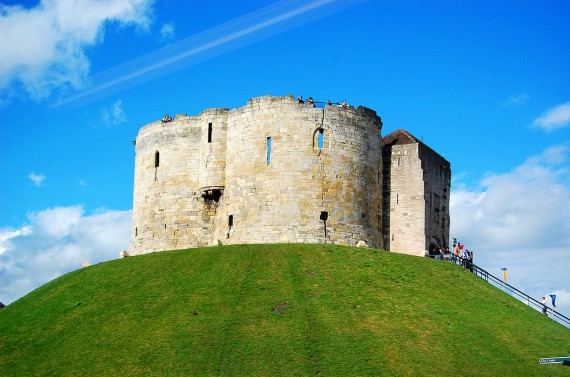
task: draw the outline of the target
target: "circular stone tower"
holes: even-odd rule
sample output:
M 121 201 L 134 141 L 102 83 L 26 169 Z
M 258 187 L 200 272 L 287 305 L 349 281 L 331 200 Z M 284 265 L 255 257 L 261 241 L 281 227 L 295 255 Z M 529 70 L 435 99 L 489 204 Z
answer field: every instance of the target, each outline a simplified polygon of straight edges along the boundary
M 136 148 L 132 238 L 130 253 L 134 255 L 154 251 L 225 244 L 303 242 L 354 245 L 361 240 L 374 247 L 382 247 L 382 158 L 381 121 L 374 111 L 363 107 L 317 107 L 299 103 L 291 96 L 279 97 L 265 96 L 252 99 L 243 107 L 235 109 L 209 109 L 194 117 L 179 114 L 171 123 L 153 122 L 140 129 L 136 142 Z

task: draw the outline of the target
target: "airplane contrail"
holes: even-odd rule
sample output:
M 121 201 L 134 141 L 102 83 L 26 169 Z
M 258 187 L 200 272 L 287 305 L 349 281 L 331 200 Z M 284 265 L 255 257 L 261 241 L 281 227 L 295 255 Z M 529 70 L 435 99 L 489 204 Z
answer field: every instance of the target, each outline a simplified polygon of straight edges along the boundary
M 367 0 L 346 1 L 342 0 L 296 0 L 292 1 L 282 1 L 240 17 L 233 20 L 127 62 L 95 75 L 90 78 L 91 86 L 59 101 L 55 106 L 70 104 L 81 100 L 86 101 L 94 99 L 101 95 L 108 95 L 125 87 L 135 86 L 216 56 L 298 26 L 354 6 Z

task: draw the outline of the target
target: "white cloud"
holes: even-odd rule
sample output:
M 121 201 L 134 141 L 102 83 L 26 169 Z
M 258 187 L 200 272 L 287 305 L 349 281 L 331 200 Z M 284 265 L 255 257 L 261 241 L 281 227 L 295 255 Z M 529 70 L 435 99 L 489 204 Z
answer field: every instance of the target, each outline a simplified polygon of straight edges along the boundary
M 0 50 L 2 54 L 0 61 L 0 93 L 9 96 L 21 88 L 35 99 L 45 98 L 56 88 L 70 87 L 79 88 L 88 74 L 90 66 L 89 60 L 85 54 L 85 49 L 102 41 L 105 27 L 112 21 L 120 25 L 134 25 L 145 30 L 150 25 L 152 0 L 104 0 L 100 1 L 82 0 L 42 0 L 36 7 L 29 9 L 19 6 L 0 5 Z
M 174 24 L 172 23 L 164 23 L 161 28 L 160 33 L 160 37 L 161 41 L 168 41 L 173 39 L 174 37 Z
M 92 264 L 117 258 L 121 250 L 128 249 L 130 239 L 131 211 L 105 211 L 86 216 L 82 207 L 58 207 L 38 212 L 29 216 L 30 223 L 19 229 L 0 229 L 0 301 L 7 304 L 17 299 L 49 281 L 65 273 L 82 267 L 83 261 Z
M 527 94 L 517 94 L 508 98 L 504 103 L 505 106 L 518 106 L 522 105 L 528 101 L 529 97 Z
M 451 236 L 459 239 L 469 249 L 475 251 L 475 263 L 495 276 L 500 276 L 500 267 L 507 267 L 509 271 L 509 284 L 536 298 L 560 291 L 560 301 L 558 307 L 563 314 L 570 316 L 570 304 L 568 270 L 570 263 L 570 185 L 568 172 L 570 167 L 567 159 L 569 151 L 566 146 L 558 146 L 547 150 L 539 156 L 533 156 L 512 171 L 504 174 L 496 174 L 483 179 L 480 187 L 468 189 L 464 187 L 452 191 L 450 207 L 452 223 Z
M 89 101 L 147 82 L 156 78 L 207 60 L 211 58 L 245 46 L 309 22 L 355 6 L 368 0 L 335 1 L 327 0 L 291 0 L 287 1 L 279 1 L 179 41 L 106 70 L 90 77 L 92 86 L 84 90 L 73 93 L 68 98 L 61 98 L 56 105 L 61 106 L 78 101 Z
M 28 175 L 28 177 L 33 183 L 36 187 L 39 187 L 44 181 L 46 177 L 42 174 L 36 174 L 32 172 L 32 173 Z
M 570 123 L 570 101 L 565 103 L 557 106 L 546 111 L 539 117 L 534 120 L 533 126 L 540 128 L 548 132 L 561 128 L 567 127 Z
M 12 238 L 23 235 L 24 236 L 29 235 L 31 232 L 31 228 L 28 226 L 23 226 L 23 227 L 17 230 L 11 230 L 3 229 L 5 230 L 0 230 L 0 255 L 4 253 L 7 249 L 7 248 L 3 246 L 6 242 L 7 241 Z
M 105 108 L 101 108 L 100 111 L 102 118 L 103 123 L 108 126 L 113 125 L 117 125 L 123 123 L 127 121 L 127 117 L 122 107 L 122 100 L 117 100 L 111 107 L 110 109 Z

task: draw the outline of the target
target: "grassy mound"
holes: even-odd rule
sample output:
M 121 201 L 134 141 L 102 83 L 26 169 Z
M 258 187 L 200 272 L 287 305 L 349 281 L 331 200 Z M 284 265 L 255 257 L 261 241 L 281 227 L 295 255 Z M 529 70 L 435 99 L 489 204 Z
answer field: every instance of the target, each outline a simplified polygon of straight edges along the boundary
M 111 376 L 306 376 L 310 375 L 341 376 L 459 375 L 463 376 L 568 375 L 570 368 L 559 365 L 539 365 L 539 358 L 570 355 L 570 331 L 455 265 L 441 261 L 407 256 L 377 250 L 326 245 L 287 245 L 227 246 L 157 253 L 99 264 L 70 273 L 43 286 L 0 311 L 0 374 L 7 376 L 71 376 L 88 375 Z

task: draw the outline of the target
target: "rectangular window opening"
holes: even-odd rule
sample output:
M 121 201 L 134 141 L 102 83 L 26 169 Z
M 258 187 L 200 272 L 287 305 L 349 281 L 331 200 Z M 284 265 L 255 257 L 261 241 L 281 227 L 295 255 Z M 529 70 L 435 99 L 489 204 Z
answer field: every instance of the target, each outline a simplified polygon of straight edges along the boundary
M 327 227 L 326 223 L 328 218 L 328 212 L 326 211 L 321 211 L 320 218 L 321 221 L 323 221 L 324 235 L 325 239 L 327 236 Z
M 271 153 L 272 141 L 272 137 L 267 137 L 267 165 L 270 165 L 271 161 Z
M 229 239 L 231 235 L 231 231 L 233 226 L 234 219 L 233 215 L 229 215 L 228 218 L 228 229 L 225 237 Z
M 156 151 L 155 155 L 155 159 L 154 166 L 155 168 L 159 167 L 160 160 L 160 156 L 158 151 Z
M 212 123 L 209 123 L 208 126 L 208 143 L 211 143 L 212 141 Z

